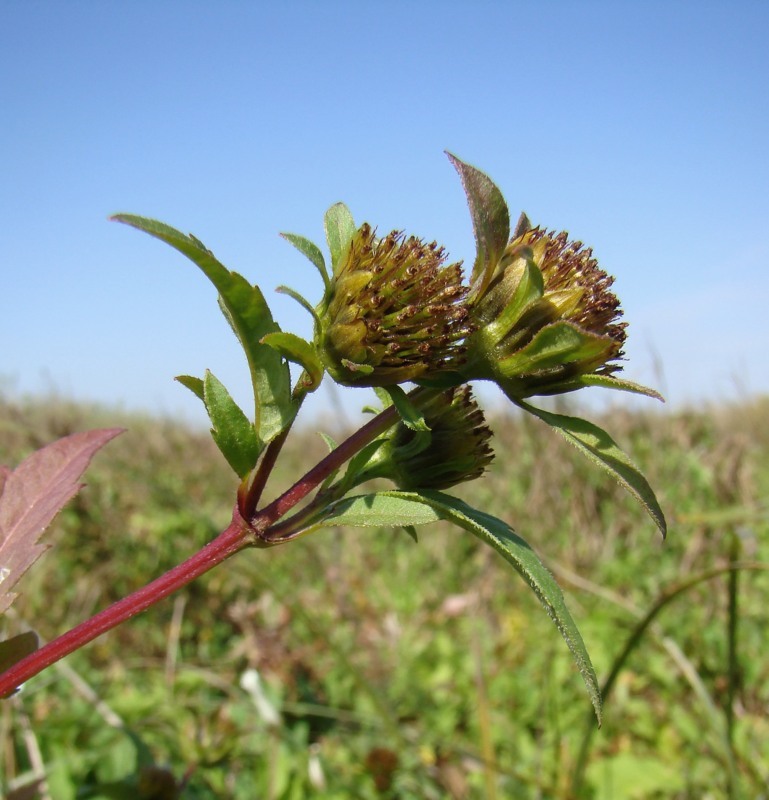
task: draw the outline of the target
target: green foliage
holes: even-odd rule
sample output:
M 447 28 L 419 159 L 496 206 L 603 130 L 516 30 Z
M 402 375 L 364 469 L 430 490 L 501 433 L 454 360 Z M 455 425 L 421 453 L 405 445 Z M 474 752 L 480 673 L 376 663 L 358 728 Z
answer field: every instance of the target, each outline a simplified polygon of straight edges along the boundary
M 186 256 L 202 270 L 219 292 L 220 306 L 237 337 L 247 358 L 254 393 L 255 407 L 254 426 L 260 450 L 292 422 L 295 411 L 290 395 L 290 377 L 288 367 L 277 351 L 262 342 L 263 337 L 281 330 L 272 318 L 269 308 L 258 286 L 250 285 L 243 276 L 224 267 L 197 238 L 188 236 L 161 222 L 129 214 L 119 214 L 112 218 L 145 232 L 167 243 Z
M 605 470 L 638 499 L 652 518 L 664 537 L 667 531 L 667 523 L 651 486 L 635 464 L 618 446 L 608 433 L 596 425 L 578 417 L 552 413 L 518 401 L 522 408 L 550 425 L 594 463 Z
M 492 745 L 491 773 L 500 798 L 567 798 L 589 710 L 569 654 L 526 585 L 510 580 L 508 565 L 471 536 L 458 535 L 454 524 L 421 525 L 419 546 L 390 527 L 325 531 L 284 548 L 245 554 L 71 657 L 66 664 L 97 693 L 88 700 L 67 670 L 55 668 L 31 682 L 5 711 L 6 781 L 27 768 L 22 721 L 29 718 L 47 769 L 52 797 L 65 799 L 101 781 L 137 786 L 140 740 L 153 764 L 170 769 L 177 781 L 196 764 L 182 798 L 389 797 L 486 797 L 482 740 L 487 733 Z M 502 453 L 487 477 L 461 493 L 476 506 L 501 517 L 515 506 L 517 529 L 529 539 L 558 578 L 602 680 L 635 626 L 671 585 L 725 562 L 731 530 L 739 529 L 744 559 L 769 564 L 769 433 L 764 425 L 768 402 L 703 412 L 641 414 L 618 410 L 598 421 L 620 437 L 675 514 L 665 547 L 648 535 L 642 511 L 559 437 L 543 436 L 540 423 L 520 413 L 493 421 Z M 57 403 L 46 406 L 0 405 L 0 462 L 13 463 L 42 443 L 76 430 L 119 423 L 130 430 L 98 456 L 85 489 L 52 528 L 56 557 L 43 556 L 13 609 L 49 639 L 203 545 L 226 521 L 233 476 L 206 434 L 186 431 L 170 421 L 132 419 Z M 681 595 L 661 612 L 623 668 L 604 708 L 604 725 L 592 738 L 582 798 L 726 797 L 726 752 L 722 724 L 727 655 L 727 596 L 725 579 L 716 578 Z M 764 575 L 745 572 L 739 595 L 739 712 L 734 733 L 738 787 L 744 797 L 760 797 L 767 775 L 769 668 L 764 654 L 769 585 Z M 276 474 L 273 492 L 281 489 L 310 458 L 321 459 L 327 448 L 316 434 L 299 430 Z M 278 711 L 278 723 L 269 723 L 240 681 L 249 669 L 259 670 L 264 698 Z M 131 735 L 107 721 L 105 708 L 118 715 Z M 702 689 L 718 713 L 714 719 Z

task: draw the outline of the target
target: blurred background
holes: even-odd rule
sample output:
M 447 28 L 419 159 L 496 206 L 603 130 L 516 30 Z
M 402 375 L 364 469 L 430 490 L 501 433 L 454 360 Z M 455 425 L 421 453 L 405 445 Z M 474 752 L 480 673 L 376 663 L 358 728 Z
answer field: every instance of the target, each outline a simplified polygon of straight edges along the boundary
M 296 303 L 272 290 L 285 283 L 317 301 L 320 288 L 316 270 L 277 235 L 281 230 L 300 233 L 323 245 L 322 214 L 331 203 L 344 199 L 358 222 L 369 221 L 383 232 L 396 228 L 445 244 L 452 258 L 473 263 L 473 231 L 458 178 L 442 152 L 447 149 L 487 172 L 502 189 L 514 215 L 524 208 L 535 224 L 564 230 L 593 247 L 602 267 L 613 275 L 630 326 L 626 377 L 659 387 L 674 406 L 744 397 L 769 390 L 765 345 L 769 338 L 769 247 L 765 234 L 769 213 L 769 92 L 769 8 L 763 3 L 458 3 L 167 3 L 9 2 L 0 4 L 0 249 L 2 254 L 0 390 L 15 394 L 46 393 L 205 420 L 197 400 L 171 378 L 211 368 L 244 403 L 249 396 L 245 364 L 204 277 L 178 253 L 142 234 L 107 221 L 108 214 L 123 211 L 154 217 L 198 236 L 223 262 L 262 287 L 282 328 L 310 335 L 310 318 Z M 323 388 L 314 407 L 329 408 L 328 388 Z

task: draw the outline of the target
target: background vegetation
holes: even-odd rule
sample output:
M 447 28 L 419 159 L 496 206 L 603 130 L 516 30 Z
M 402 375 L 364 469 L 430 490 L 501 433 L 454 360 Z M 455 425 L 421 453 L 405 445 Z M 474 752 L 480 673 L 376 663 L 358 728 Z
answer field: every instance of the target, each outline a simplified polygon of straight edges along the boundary
M 637 505 L 536 420 L 510 416 L 494 420 L 496 460 L 487 476 L 463 489 L 476 505 L 512 523 L 555 571 L 601 677 L 608 674 L 628 642 L 637 641 L 606 699 L 604 728 L 597 732 L 588 699 L 567 649 L 528 589 L 495 553 L 459 530 L 439 524 L 422 528 L 418 545 L 401 531 L 328 530 L 273 551 L 245 552 L 180 593 L 40 675 L 0 708 L 0 790 L 11 791 L 44 767 L 47 777 L 35 797 L 169 797 L 149 788 L 152 763 L 188 778 L 184 798 L 597 798 L 764 798 L 769 780 L 769 659 L 766 654 L 769 577 L 760 567 L 769 564 L 769 397 L 698 412 L 609 412 L 600 421 L 634 457 L 657 492 L 672 527 L 666 544 Z M 48 640 L 190 555 L 229 522 L 235 481 L 208 437 L 169 421 L 134 417 L 121 420 L 130 431 L 104 449 L 87 473 L 88 488 L 60 515 L 48 539 L 55 547 L 28 574 L 4 624 L 8 634 L 30 625 Z M 76 430 L 121 423 L 117 414 L 58 402 L 24 402 L 0 399 L 0 463 L 15 464 L 29 451 Z M 284 488 L 326 451 L 320 436 L 293 433 L 272 492 Z M 632 637 L 642 617 L 655 609 L 660 613 L 635 641 Z M 711 570 L 713 576 L 674 596 L 675 587 Z M 716 571 L 738 559 L 752 570 Z

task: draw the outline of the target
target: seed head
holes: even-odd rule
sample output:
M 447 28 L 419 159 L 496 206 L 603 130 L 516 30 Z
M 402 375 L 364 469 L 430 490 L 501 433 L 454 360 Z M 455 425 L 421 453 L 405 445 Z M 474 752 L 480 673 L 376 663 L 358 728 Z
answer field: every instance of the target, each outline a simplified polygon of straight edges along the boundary
M 355 233 L 319 311 L 320 327 L 315 341 L 327 370 L 338 383 L 362 386 L 387 386 L 452 369 L 464 359 L 460 341 L 471 331 L 468 310 L 463 302 L 468 290 L 462 283 L 461 263 L 445 264 L 446 252 L 434 242 L 429 244 L 396 231 L 379 240 L 369 224 L 364 224 Z
M 608 376 L 621 369 L 626 324 L 618 321 L 622 315 L 619 301 L 610 289 L 614 279 L 599 268 L 591 250 L 577 241 L 570 241 L 567 232 L 558 233 L 530 227 L 523 216 L 514 238 L 507 246 L 487 285 L 470 296 L 471 319 L 476 329 L 467 341 L 467 366 L 462 373 L 467 377 L 483 377 L 505 382 L 506 391 L 522 398 L 530 395 L 561 393 L 578 387 L 574 379 L 589 373 Z

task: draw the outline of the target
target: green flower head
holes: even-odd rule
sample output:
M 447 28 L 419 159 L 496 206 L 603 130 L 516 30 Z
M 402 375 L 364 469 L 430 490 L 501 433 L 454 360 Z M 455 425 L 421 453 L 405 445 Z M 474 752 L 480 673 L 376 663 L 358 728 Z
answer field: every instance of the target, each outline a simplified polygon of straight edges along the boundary
M 470 305 L 475 331 L 467 340 L 468 363 L 463 372 L 469 377 L 488 378 L 503 383 L 506 390 L 519 397 L 568 391 L 582 385 L 577 379 L 587 374 L 609 376 L 621 369 L 620 361 L 626 334 L 619 302 L 610 289 L 614 279 L 599 268 L 591 250 L 578 242 L 570 241 L 567 232 L 557 233 L 529 227 L 528 220 L 523 215 L 514 236 L 482 287 L 474 285 Z
M 334 380 L 341 384 L 361 386 L 389 386 L 451 369 L 463 359 L 462 341 L 471 330 L 464 300 L 468 290 L 463 284 L 461 263 L 445 264 L 446 252 L 434 242 L 428 244 L 414 237 L 395 231 L 380 239 L 370 225 L 363 224 L 353 235 L 332 279 L 321 307 L 317 310 L 319 322 L 315 343 L 325 367 Z
M 389 478 L 402 490 L 431 489 L 443 489 L 480 477 L 494 458 L 490 442 L 493 434 L 486 423 L 482 410 L 475 400 L 468 384 L 436 393 L 419 408 L 429 431 L 416 431 L 401 422 L 392 428 L 362 475 L 362 480 L 377 477 Z

